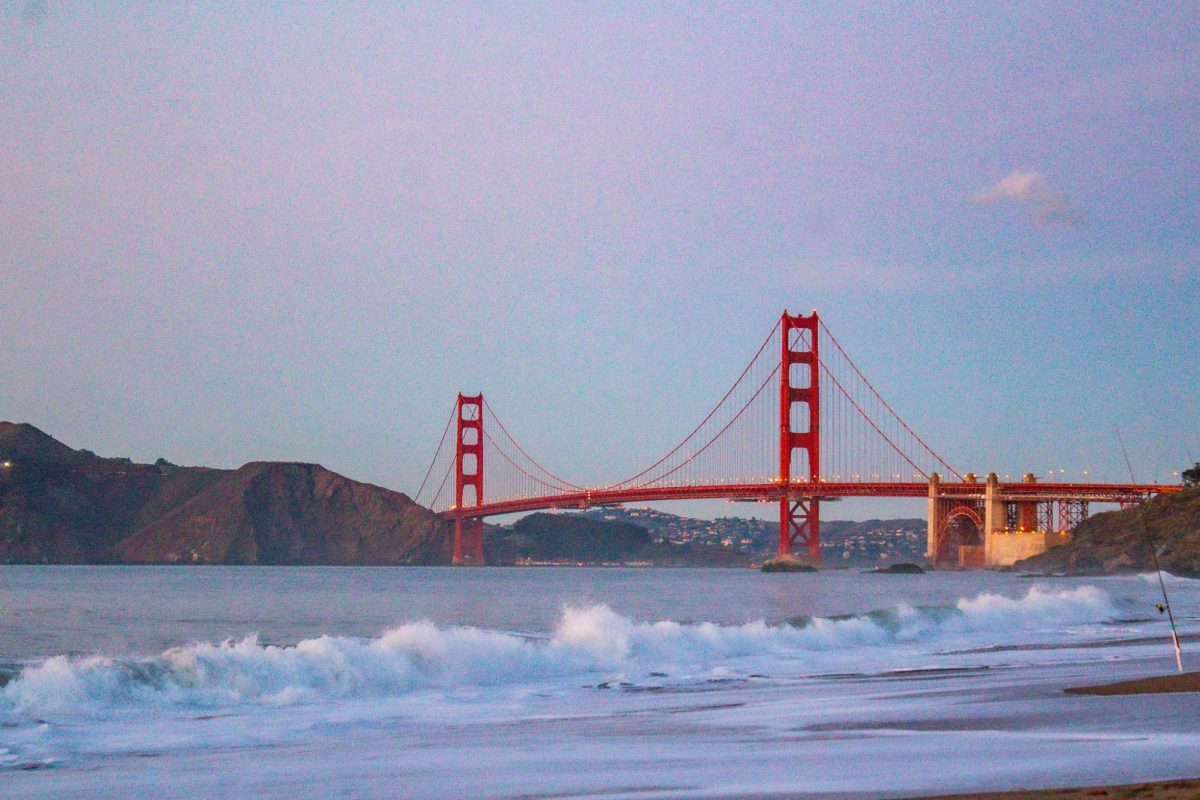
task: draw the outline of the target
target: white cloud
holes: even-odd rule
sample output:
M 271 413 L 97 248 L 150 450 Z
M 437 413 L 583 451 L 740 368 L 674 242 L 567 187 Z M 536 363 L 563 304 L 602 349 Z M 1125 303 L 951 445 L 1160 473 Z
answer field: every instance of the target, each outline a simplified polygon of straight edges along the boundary
M 978 205 L 990 205 L 1010 201 L 1022 206 L 1037 226 L 1070 226 L 1082 224 L 1083 220 L 1073 203 L 1060 191 L 1052 187 L 1044 175 L 1032 170 L 1015 169 L 1001 180 L 976 192 L 971 201 Z

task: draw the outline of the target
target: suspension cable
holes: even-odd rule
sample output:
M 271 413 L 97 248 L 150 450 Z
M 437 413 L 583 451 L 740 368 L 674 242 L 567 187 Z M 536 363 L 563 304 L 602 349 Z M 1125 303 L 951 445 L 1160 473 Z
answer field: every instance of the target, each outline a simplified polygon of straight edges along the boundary
M 566 492 L 575 489 L 582 491 L 587 491 L 579 487 L 569 486 L 562 486 L 551 484 L 532 474 L 527 471 L 514 461 L 499 445 L 485 429 L 484 434 L 485 438 L 495 447 L 497 452 L 511 465 L 523 475 L 533 481 L 549 489 Z
M 878 426 L 849 394 L 825 364 L 821 361 L 821 367 L 846 399 L 851 403 L 858 412 L 872 427 L 892 448 L 897 453 L 924 477 L 929 478 L 928 474 L 921 470 Z
M 507 438 L 526 459 L 538 469 L 556 481 L 562 484 L 564 488 L 569 488 L 581 491 L 586 491 L 585 487 L 579 486 L 562 478 L 544 467 L 526 452 L 509 432 L 488 401 L 484 398 L 484 404 L 490 413 L 493 419 Z M 500 449 L 498 444 L 492 439 L 494 445 Z
M 893 409 L 861 371 L 842 347 L 834 335 L 822 320 L 818 318 L 819 325 L 851 367 L 872 393 L 914 439 L 931 455 L 941 464 L 958 478 L 963 481 L 963 476 L 927 445 L 923 439 L 913 430 L 908 425 L 898 413 Z
M 433 458 L 416 494 L 413 499 L 418 502 L 441 452 L 458 407 L 456 401 L 445 426 Z
M 774 337 L 776 330 L 782 325 L 780 320 L 773 327 L 763 343 L 734 383 L 707 416 L 681 441 L 674 448 L 648 467 L 630 478 L 604 486 L 605 490 L 623 487 L 639 479 L 659 466 L 681 449 L 717 412 L 721 408 L 757 361 L 768 344 Z
M 764 389 L 775 377 L 781 368 L 777 365 L 754 393 L 732 418 L 702 447 L 682 462 L 660 476 L 631 488 L 642 488 L 662 480 L 681 469 L 688 464 L 693 461 L 719 439 L 755 401 Z
M 448 465 L 445 473 L 440 483 L 437 491 L 430 502 L 429 508 L 433 509 L 436 505 L 453 469 L 455 461 L 451 460 Z

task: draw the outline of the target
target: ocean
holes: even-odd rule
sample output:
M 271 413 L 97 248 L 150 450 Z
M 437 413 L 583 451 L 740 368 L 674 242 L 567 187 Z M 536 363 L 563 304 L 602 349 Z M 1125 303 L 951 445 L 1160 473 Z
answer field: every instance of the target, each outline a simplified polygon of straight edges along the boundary
M 1033 578 L 1007 573 L 862 574 L 851 571 L 767 575 L 747 570 L 515 568 L 4 567 L 0 577 L 0 798 L 599 798 L 901 797 L 981 790 L 1124 782 L 1200 776 L 1200 694 L 1117 697 L 1066 696 L 1064 688 L 1175 671 L 1167 621 L 1153 606 L 1161 597 L 1154 575 L 1098 578 Z M 1200 669 L 1200 582 L 1167 576 L 1167 585 L 1184 638 L 1185 668 Z

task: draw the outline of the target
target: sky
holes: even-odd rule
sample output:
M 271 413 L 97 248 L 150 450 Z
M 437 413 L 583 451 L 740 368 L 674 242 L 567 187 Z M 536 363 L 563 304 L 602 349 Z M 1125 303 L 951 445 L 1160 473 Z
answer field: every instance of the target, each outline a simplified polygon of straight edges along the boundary
M 1127 479 L 1119 433 L 1138 481 L 1169 480 L 1200 457 L 1200 8 L 1194 3 L 732 3 L 82 4 L 0 1 L 0 418 L 33 423 L 70 445 L 108 455 L 225 467 L 262 459 L 315 461 L 356 479 L 415 493 L 458 391 L 483 392 L 527 450 L 572 481 L 603 485 L 652 461 L 690 430 L 728 386 L 783 311 L 818 310 L 860 367 L 917 432 L 959 469 Z M 921 504 L 847 503 L 828 516 L 921 515 Z M 715 503 L 678 507 L 700 515 L 763 512 Z

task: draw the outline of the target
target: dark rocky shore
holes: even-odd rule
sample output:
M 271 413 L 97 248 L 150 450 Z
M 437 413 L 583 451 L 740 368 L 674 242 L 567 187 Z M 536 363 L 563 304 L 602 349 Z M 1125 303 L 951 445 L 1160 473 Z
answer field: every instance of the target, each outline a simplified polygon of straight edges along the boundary
M 1192 487 L 1173 494 L 1159 496 L 1137 507 L 1094 515 L 1075 528 L 1073 543 L 1054 548 L 1043 554 L 1017 563 L 1017 569 L 1033 572 L 1079 575 L 1092 575 L 1151 571 L 1155 566 L 1151 548 L 1157 549 L 1159 563 L 1162 569 L 1181 576 L 1200 577 L 1200 487 Z

